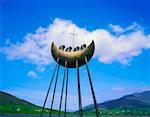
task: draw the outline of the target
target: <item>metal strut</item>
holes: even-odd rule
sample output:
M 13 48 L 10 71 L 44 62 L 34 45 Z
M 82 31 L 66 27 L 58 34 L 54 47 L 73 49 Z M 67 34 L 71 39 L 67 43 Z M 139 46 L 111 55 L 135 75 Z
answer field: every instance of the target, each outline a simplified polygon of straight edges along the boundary
M 61 95 L 59 108 L 59 113 L 58 117 L 60 117 L 61 109 L 62 102 L 63 96 L 64 86 L 66 75 L 66 71 L 67 67 L 66 69 L 67 63 L 67 61 L 65 61 L 65 68 L 64 73 L 62 86 Z
M 66 82 L 66 86 L 65 99 L 65 108 L 64 117 L 66 117 L 66 113 L 67 103 L 67 99 L 68 87 L 68 69 L 67 67 L 67 71 Z
M 91 89 L 94 102 L 94 105 L 96 112 L 97 117 L 101 117 L 99 115 L 97 104 L 97 103 L 94 91 L 92 82 L 90 72 L 88 67 L 87 58 L 88 57 L 85 57 L 85 61 L 88 74 L 90 85 Z
M 80 85 L 80 76 L 79 72 L 78 61 L 76 59 L 76 63 L 77 73 L 78 87 L 78 91 L 79 105 L 79 109 L 80 117 L 83 117 L 82 106 L 81 92 Z
M 51 106 L 49 117 L 51 117 L 53 105 L 54 100 L 55 96 L 56 89 L 58 78 L 59 71 L 60 65 L 58 65 L 58 67 L 57 71 L 55 84 L 53 94 L 52 100 L 51 103 L 52 101 Z
M 57 62 L 58 64 L 59 57 L 57 60 L 56 66 L 55 64 L 54 70 L 51 81 L 50 82 L 47 93 L 45 98 L 44 103 L 42 107 L 42 110 L 40 116 L 41 117 L 43 116 L 43 112 L 47 101 L 48 97 L 51 87 L 53 80 L 55 75 L 56 69 L 58 65 Z

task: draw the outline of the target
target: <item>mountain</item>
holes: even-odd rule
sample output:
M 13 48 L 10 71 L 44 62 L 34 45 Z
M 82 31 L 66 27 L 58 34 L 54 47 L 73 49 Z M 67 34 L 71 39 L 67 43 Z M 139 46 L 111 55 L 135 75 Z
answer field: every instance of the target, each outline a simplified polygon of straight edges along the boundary
M 118 113 L 121 114 L 128 115 L 126 114 L 135 115 L 149 115 L 150 113 L 150 91 L 144 91 L 146 92 L 132 94 L 130 95 L 125 96 L 119 99 L 108 101 L 107 101 L 103 103 L 98 104 L 98 107 L 100 111 L 101 115 L 118 115 Z M 32 114 L 36 114 L 41 113 L 41 107 L 35 105 L 31 103 L 24 100 L 18 98 L 14 96 L 0 91 L 0 113 L 21 113 L 28 114 L 28 113 Z M 83 108 L 84 112 L 88 113 L 92 112 L 93 114 L 94 106 L 92 105 L 90 105 Z M 50 110 L 46 108 L 44 112 L 45 113 L 49 113 Z M 53 112 L 57 113 L 59 112 L 55 110 Z M 128 111 L 123 111 L 126 110 Z M 140 112 L 139 110 L 140 108 Z M 146 109 L 148 110 L 145 110 Z
M 98 108 L 103 109 L 150 109 L 150 91 L 144 91 L 146 92 L 132 94 L 130 95 L 125 96 L 115 100 L 112 100 L 108 101 L 98 104 Z M 83 108 L 84 111 L 90 111 L 94 110 L 94 105 L 92 104 L 90 105 L 89 105 Z
M 0 92 L 0 112 L 3 113 L 39 113 L 41 111 L 41 107 L 35 105 L 31 103 L 24 100 L 18 98 L 12 95 L 5 93 L 1 91 Z M 45 110 L 49 111 L 46 109 L 45 109 Z

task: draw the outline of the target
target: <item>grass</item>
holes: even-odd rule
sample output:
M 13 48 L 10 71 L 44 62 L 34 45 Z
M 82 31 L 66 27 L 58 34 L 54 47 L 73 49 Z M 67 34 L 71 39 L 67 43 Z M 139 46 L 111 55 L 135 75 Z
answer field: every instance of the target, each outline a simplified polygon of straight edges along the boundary
M 99 111 L 100 115 L 150 115 L 150 109 L 102 109 Z M 95 114 L 95 112 L 86 112 L 83 114 L 91 115 Z
M 16 105 L 12 104 L 14 105 L 9 104 L 11 105 L 6 105 L 0 106 L 0 113 L 9 114 L 7 113 L 11 114 L 9 113 L 13 114 L 11 113 L 18 114 L 40 114 L 42 109 L 41 107 L 33 106 L 31 109 L 31 107 L 29 108 L 28 106 Z M 100 115 L 150 115 L 150 109 L 102 109 L 99 111 Z M 84 112 L 85 115 L 95 115 L 95 111 L 90 111 L 92 112 Z M 45 108 L 43 113 L 45 114 L 49 114 L 50 113 L 50 109 Z M 54 114 L 58 114 L 58 111 L 54 110 L 51 112 Z M 76 113 L 74 112 L 67 112 L 67 114 L 77 114 L 77 111 Z M 61 112 L 62 115 L 65 112 Z

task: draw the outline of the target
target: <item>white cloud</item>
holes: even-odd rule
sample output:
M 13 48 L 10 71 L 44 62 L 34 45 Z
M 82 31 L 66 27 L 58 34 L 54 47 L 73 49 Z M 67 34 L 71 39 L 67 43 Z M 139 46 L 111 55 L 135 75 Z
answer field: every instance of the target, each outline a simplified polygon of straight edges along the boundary
M 114 92 L 122 92 L 126 91 L 126 88 L 124 87 L 112 87 L 111 91 L 112 90 Z
M 124 30 L 121 26 L 117 25 L 114 25 L 110 24 L 109 27 L 113 30 L 111 31 L 118 33 L 116 32 L 120 33 L 124 32 Z
M 30 71 L 26 74 L 30 77 L 33 78 L 37 78 L 37 74 L 33 71 Z
M 143 49 L 149 49 L 150 47 L 150 36 L 149 34 L 145 34 L 142 28 L 136 23 L 134 23 L 126 28 L 122 28 L 121 26 L 117 25 L 109 25 L 112 29 L 112 31 L 119 32 L 120 32 L 119 36 L 114 35 L 112 32 L 105 29 L 96 29 L 92 31 L 89 31 L 83 28 L 78 27 L 69 20 L 55 19 L 53 23 L 48 26 L 47 28 L 39 27 L 34 34 L 32 33 L 28 33 L 24 38 L 22 42 L 13 43 L 9 42 L 6 46 L 0 48 L 0 52 L 7 55 L 7 59 L 12 60 L 16 59 L 20 59 L 24 61 L 25 62 L 31 62 L 31 63 L 41 67 L 49 64 L 53 61 L 50 50 L 51 42 L 54 40 L 57 46 L 64 44 L 68 46 L 72 46 L 72 38 L 70 34 L 72 32 L 73 28 L 75 28 L 78 35 L 75 39 L 75 46 L 79 46 L 83 44 L 83 43 L 90 44 L 92 39 L 93 41 L 94 39 L 96 47 L 94 57 L 98 59 L 99 61 L 103 63 L 107 63 L 118 62 L 122 64 L 127 64 L 131 61 L 133 57 L 140 55 Z M 43 68 L 42 71 L 44 70 Z
M 121 27 L 120 25 L 116 25 L 110 24 L 109 26 L 112 32 L 114 32 L 118 34 L 127 33 L 125 32 L 132 31 L 143 30 L 143 29 L 140 25 L 135 22 L 134 21 L 131 25 L 126 28 Z

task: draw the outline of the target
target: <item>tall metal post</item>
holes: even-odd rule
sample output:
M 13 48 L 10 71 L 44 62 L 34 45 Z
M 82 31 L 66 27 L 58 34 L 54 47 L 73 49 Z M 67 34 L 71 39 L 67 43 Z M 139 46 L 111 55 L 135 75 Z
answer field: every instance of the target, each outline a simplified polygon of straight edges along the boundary
M 92 82 L 90 72 L 88 67 L 87 58 L 88 57 L 85 57 L 85 61 L 88 74 L 88 76 L 90 84 L 91 89 L 94 102 L 94 105 L 96 112 L 97 117 L 101 117 L 99 115 L 97 104 L 96 97 L 94 91 Z
M 62 102 L 63 96 L 64 86 L 66 75 L 66 71 L 67 67 L 66 69 L 67 63 L 67 61 L 65 61 L 65 68 L 64 73 L 62 86 L 61 95 L 59 108 L 59 113 L 58 117 L 60 117 L 61 109 Z
M 54 89 L 53 93 L 54 91 L 53 95 L 51 103 L 52 101 L 51 105 L 51 109 L 50 112 L 49 117 L 51 117 L 53 106 L 53 104 L 55 96 L 56 89 L 58 77 L 60 65 L 58 65 L 57 74 L 56 75 L 56 79 Z
M 65 108 L 64 117 L 66 117 L 66 113 L 67 103 L 67 99 L 68 87 L 68 69 L 67 67 L 67 71 L 66 82 L 66 86 L 65 99 Z
M 79 72 L 78 61 L 76 61 L 77 74 L 78 86 L 78 91 L 79 105 L 79 109 L 80 117 L 83 117 L 82 106 L 81 92 L 80 83 L 80 76 Z
M 48 90 L 45 98 L 44 103 L 42 107 L 42 111 L 41 112 L 40 117 L 42 117 L 44 110 L 47 100 L 51 87 L 55 74 L 57 66 L 59 65 L 57 64 L 59 60 L 59 59 L 58 57 L 57 62 L 55 66 L 54 70 L 51 81 L 50 82 Z

